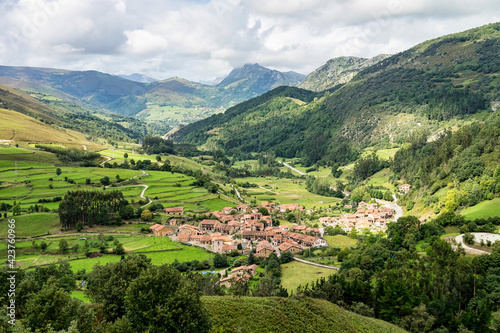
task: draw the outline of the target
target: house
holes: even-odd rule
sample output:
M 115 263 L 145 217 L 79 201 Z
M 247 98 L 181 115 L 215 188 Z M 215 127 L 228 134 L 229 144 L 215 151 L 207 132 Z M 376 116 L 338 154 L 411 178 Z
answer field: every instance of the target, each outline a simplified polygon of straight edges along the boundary
M 152 226 L 148 229 L 156 236 L 165 236 L 170 235 L 174 233 L 172 229 L 164 225 L 158 224 L 156 224 Z
M 214 231 L 215 229 L 215 225 L 219 223 L 219 221 L 215 220 L 209 220 L 205 219 L 201 221 L 199 225 L 199 229 L 203 231 Z
M 252 241 L 257 240 L 263 240 L 267 238 L 268 234 L 267 232 L 263 231 L 258 231 L 246 230 L 242 230 L 241 233 L 242 238 L 245 239 Z
M 181 225 L 178 229 L 178 233 L 180 234 L 184 234 L 197 235 L 202 233 L 194 226 L 188 224 L 183 224 L 185 225 Z
M 236 276 L 242 276 L 246 274 L 253 276 L 257 273 L 257 265 L 253 264 L 253 265 L 246 266 L 242 266 L 235 268 L 231 271 L 231 275 Z
M 288 241 L 281 244 L 278 247 L 281 252 L 289 252 L 295 254 L 301 251 L 302 250 L 298 243 L 290 240 L 288 240 Z
M 236 205 L 236 209 L 238 212 L 249 213 L 250 213 L 252 209 L 251 208 L 250 206 L 242 204 L 241 204 L 237 206 Z
M 174 215 L 178 216 L 183 215 L 183 207 L 173 207 L 169 208 L 165 208 L 165 211 L 167 215 Z
M 179 234 L 177 237 L 177 241 L 182 242 L 188 242 L 190 240 L 191 234 L 184 233 L 186 234 Z
M 399 190 L 404 193 L 406 193 L 404 194 L 408 193 L 411 187 L 412 186 L 408 184 L 404 184 L 400 186 L 399 185 Z
M 233 241 L 230 237 L 217 235 L 219 236 L 212 236 L 212 248 L 213 252 L 220 253 L 230 252 L 231 251 L 235 249 L 232 243 Z
M 224 207 L 222 210 L 223 213 L 227 215 L 228 215 L 234 210 L 236 209 L 232 207 Z
M 279 206 L 280 213 L 281 212 L 286 212 L 287 210 L 292 211 L 298 210 L 299 211 L 303 211 L 303 207 L 297 204 L 283 204 Z
M 173 219 L 173 218 L 169 220 L 168 223 L 169 225 L 173 225 L 174 226 L 179 224 L 180 222 L 181 224 L 181 220 L 177 219 Z
M 256 248 L 256 256 L 268 257 L 270 254 L 274 252 L 274 251 L 270 243 L 269 243 L 265 240 L 260 242 L 259 243 Z

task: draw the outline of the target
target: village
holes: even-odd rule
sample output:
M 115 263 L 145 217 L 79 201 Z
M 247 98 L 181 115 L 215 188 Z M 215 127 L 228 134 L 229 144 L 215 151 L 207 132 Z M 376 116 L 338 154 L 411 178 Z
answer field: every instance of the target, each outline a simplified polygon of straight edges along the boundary
M 220 211 L 216 211 L 204 214 L 215 218 L 201 220 L 197 226 L 185 223 L 183 207 L 165 208 L 166 214 L 172 217 L 166 224 L 155 224 L 149 228 L 152 234 L 159 237 L 167 237 L 186 245 L 201 247 L 218 254 L 226 254 L 230 253 L 247 254 L 252 250 L 256 257 L 267 257 L 273 252 L 279 257 L 282 252 L 289 252 L 293 255 L 306 249 L 330 246 L 323 238 L 325 227 L 332 226 L 339 227 L 347 233 L 353 230 L 375 232 L 386 231 L 388 222 L 394 217 L 394 210 L 388 207 L 379 208 L 377 203 L 360 202 L 354 212 L 352 205 L 344 206 L 346 213 L 333 217 L 319 217 L 321 227 L 317 228 L 304 225 L 289 224 L 273 225 L 272 215 L 280 219 L 284 213 L 304 212 L 304 207 L 297 204 L 284 204 L 277 206 L 273 203 L 263 202 L 258 206 L 254 208 L 244 204 L 233 207 L 225 207 Z M 221 279 L 221 284 L 229 286 L 233 280 L 247 279 L 255 275 L 257 269 L 256 265 L 240 266 L 233 270 L 229 276 Z

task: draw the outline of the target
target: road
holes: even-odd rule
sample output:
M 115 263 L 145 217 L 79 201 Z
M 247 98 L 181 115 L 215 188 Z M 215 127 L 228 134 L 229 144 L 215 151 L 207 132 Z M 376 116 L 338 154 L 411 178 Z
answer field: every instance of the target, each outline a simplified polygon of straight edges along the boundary
M 112 158 L 107 156 L 105 156 L 103 157 L 107 159 L 99 165 L 103 166 L 106 162 L 107 162 L 111 160 L 112 160 Z
M 395 201 L 394 203 L 390 202 L 384 200 L 376 199 L 376 202 L 384 206 L 386 206 L 390 208 L 395 210 L 395 214 L 394 219 L 396 221 L 401 217 L 403 216 L 403 211 L 401 206 L 397 205 L 397 199 L 394 194 L 393 197 Z
M 307 176 L 307 174 L 301 171 L 300 171 L 293 167 L 288 164 L 289 163 L 279 161 L 277 162 L 285 166 L 286 167 L 287 167 L 301 175 Z
M 500 235 L 488 233 L 476 232 L 470 233 L 474 235 L 476 243 L 480 243 L 482 239 L 485 243 L 489 240 L 493 243 L 497 241 L 500 241 Z M 458 244 L 462 244 L 462 247 L 465 249 L 466 253 L 478 255 L 487 254 L 491 254 L 488 252 L 477 249 L 472 248 L 466 245 L 463 240 L 463 234 L 459 235 L 455 238 L 455 239 Z

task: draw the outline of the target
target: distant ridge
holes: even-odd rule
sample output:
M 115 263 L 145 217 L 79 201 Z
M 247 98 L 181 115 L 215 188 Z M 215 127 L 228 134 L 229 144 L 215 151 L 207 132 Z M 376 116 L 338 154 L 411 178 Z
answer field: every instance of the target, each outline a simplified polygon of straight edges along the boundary
M 350 56 L 340 57 L 331 59 L 324 65 L 320 67 L 307 76 L 303 83 L 298 86 L 301 88 L 319 92 L 329 89 L 337 85 L 349 82 L 357 73 L 363 69 L 371 66 L 389 57 L 391 55 L 382 54 L 369 59 Z

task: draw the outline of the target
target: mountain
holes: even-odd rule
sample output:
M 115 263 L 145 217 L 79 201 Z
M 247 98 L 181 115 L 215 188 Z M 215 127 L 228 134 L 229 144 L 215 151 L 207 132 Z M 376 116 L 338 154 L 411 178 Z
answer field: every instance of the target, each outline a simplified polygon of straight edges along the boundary
M 19 88 L 31 90 L 50 95 L 76 103 L 84 107 L 99 111 L 112 112 L 126 116 L 136 116 L 158 127 L 158 131 L 163 134 L 175 126 L 193 122 L 207 117 L 215 113 L 221 112 L 228 107 L 259 95 L 279 85 L 297 85 L 304 79 L 303 75 L 291 72 L 283 73 L 256 65 L 246 65 L 241 68 L 234 70 L 218 84 L 214 86 L 198 83 L 175 77 L 165 80 L 145 83 L 136 81 L 150 81 L 144 76 L 133 74 L 125 78 L 94 71 L 75 71 L 45 68 L 18 67 L 0 66 L 0 83 Z
M 129 80 L 141 83 L 150 83 L 157 82 L 158 80 L 142 74 L 136 73 L 132 73 L 134 74 L 126 75 L 116 75 L 116 76 Z
M 214 115 L 209 118 L 182 128 L 174 136 L 175 140 L 224 149 L 229 153 L 252 152 L 274 152 L 277 156 L 302 158 L 305 165 L 317 163 L 331 165 L 335 163 L 346 164 L 355 160 L 364 147 L 376 145 L 382 147 L 404 143 L 415 130 L 436 133 L 449 125 L 449 121 L 459 122 L 478 113 L 491 112 L 492 106 L 497 104 L 500 91 L 500 57 L 500 22 L 425 42 L 405 51 L 389 57 L 361 71 L 349 82 L 332 90 L 321 93 L 311 100 L 312 95 L 302 99 L 298 94 L 307 95 L 296 87 L 291 96 L 283 95 L 283 91 L 275 89 L 262 96 L 228 109 L 223 115 Z
M 298 86 L 305 79 L 305 75 L 300 74 L 293 72 L 281 72 L 263 67 L 257 64 L 247 64 L 242 67 L 234 69 L 219 83 L 215 86 L 223 89 L 227 98 L 225 101 L 230 104 L 235 102 L 236 99 L 228 100 L 233 96 L 237 96 L 240 101 L 260 95 L 270 90 L 279 86 Z
M 299 85 L 300 88 L 316 91 L 323 91 L 340 84 L 344 84 L 350 81 L 358 72 L 379 62 L 390 56 L 391 55 L 379 55 L 369 59 L 349 56 L 330 59 L 326 64 L 320 67 L 308 75 L 304 81 L 304 82 Z

